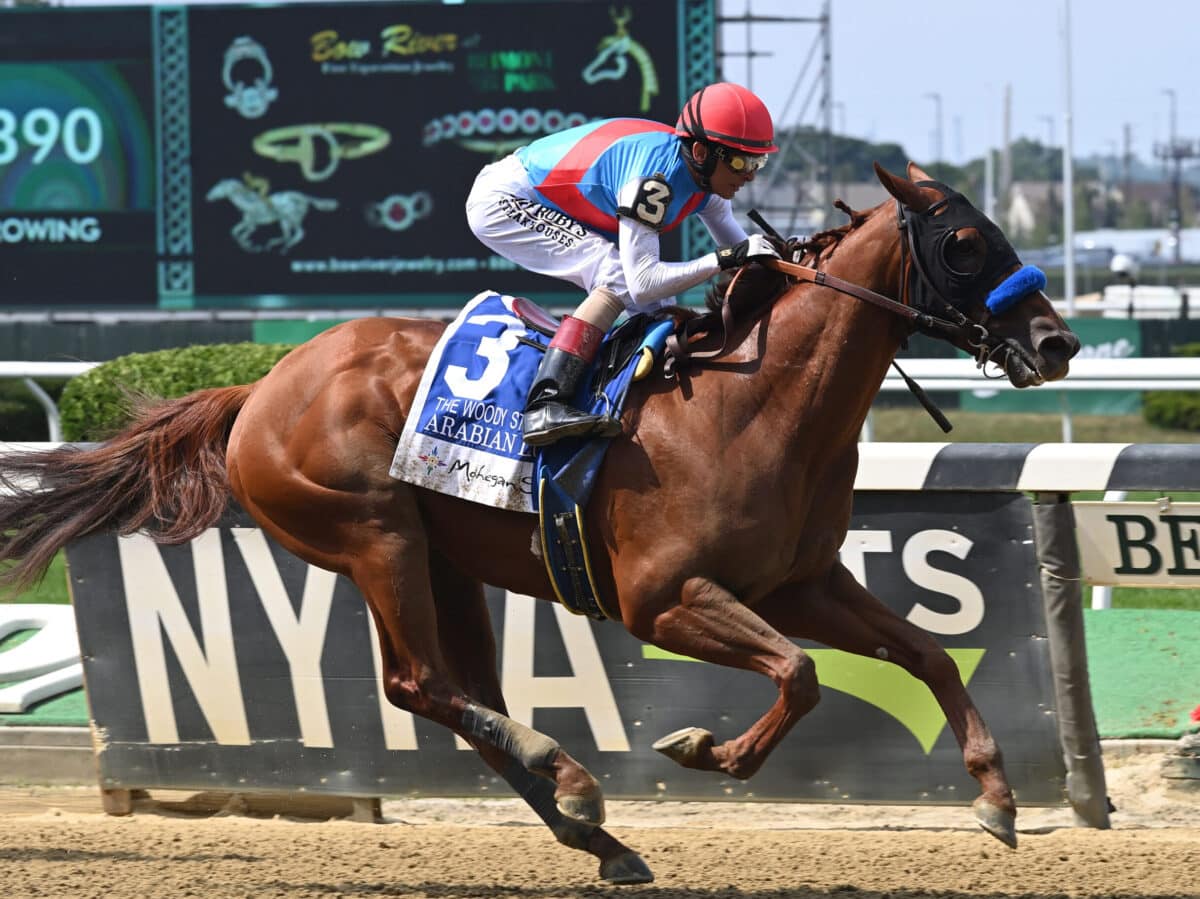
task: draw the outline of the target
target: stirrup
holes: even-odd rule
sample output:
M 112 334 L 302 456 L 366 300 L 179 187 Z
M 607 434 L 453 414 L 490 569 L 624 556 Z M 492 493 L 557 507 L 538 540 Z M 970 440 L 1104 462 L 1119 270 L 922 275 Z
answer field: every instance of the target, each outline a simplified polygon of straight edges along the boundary
M 623 430 L 620 420 L 609 415 L 584 413 L 566 404 L 551 402 L 526 412 L 524 426 L 524 442 L 531 446 L 544 446 L 566 438 L 588 436 L 614 437 Z

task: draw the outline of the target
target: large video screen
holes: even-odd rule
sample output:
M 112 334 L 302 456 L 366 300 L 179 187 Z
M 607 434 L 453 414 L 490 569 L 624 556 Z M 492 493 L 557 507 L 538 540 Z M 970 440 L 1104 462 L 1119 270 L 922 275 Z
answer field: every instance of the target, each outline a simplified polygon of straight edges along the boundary
M 0 305 L 127 305 L 156 303 L 155 268 L 155 169 L 150 11 L 144 9 L 5 13 L 0 18 Z
M 677 2 L 617 2 L 560 2 L 352 4 L 246 7 L 190 6 L 188 12 L 194 251 L 196 299 L 257 296 L 372 297 L 375 303 L 410 303 L 435 294 L 464 301 L 484 288 L 538 295 L 571 293 L 570 285 L 522 272 L 484 248 L 467 228 L 463 205 L 478 170 L 537 137 L 599 117 L 634 116 L 673 122 L 679 110 Z M 679 252 L 671 237 L 665 252 Z

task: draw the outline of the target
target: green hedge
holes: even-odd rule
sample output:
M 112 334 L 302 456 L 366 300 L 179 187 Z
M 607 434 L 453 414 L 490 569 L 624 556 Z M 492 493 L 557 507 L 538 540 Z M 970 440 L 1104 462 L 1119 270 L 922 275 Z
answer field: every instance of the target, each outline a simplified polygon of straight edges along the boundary
M 200 389 L 250 383 L 264 376 L 277 361 L 293 348 L 290 344 L 239 343 L 206 345 L 126 355 L 102 364 L 68 382 L 59 402 L 64 439 L 69 441 L 98 440 L 106 438 L 127 424 L 133 399 L 139 396 L 167 399 L 176 398 Z
M 1200 431 L 1200 392 L 1186 391 L 1151 391 L 1144 394 L 1143 403 L 1143 417 L 1149 423 L 1162 428 L 1191 431 Z M 1173 356 L 1200 357 L 1200 343 L 1189 343 L 1173 347 Z

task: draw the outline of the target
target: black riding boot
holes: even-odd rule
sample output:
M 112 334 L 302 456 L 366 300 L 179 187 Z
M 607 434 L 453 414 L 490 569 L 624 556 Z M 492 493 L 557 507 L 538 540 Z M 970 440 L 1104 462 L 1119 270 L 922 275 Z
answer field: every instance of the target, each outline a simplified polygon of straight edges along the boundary
M 546 351 L 535 377 L 527 402 L 523 425 L 524 439 L 529 446 L 540 446 L 550 444 L 564 438 L 591 435 L 611 437 L 622 431 L 621 421 L 608 415 L 589 414 L 576 409 L 570 404 L 581 379 L 589 371 L 590 363 L 579 356 L 551 346 Z

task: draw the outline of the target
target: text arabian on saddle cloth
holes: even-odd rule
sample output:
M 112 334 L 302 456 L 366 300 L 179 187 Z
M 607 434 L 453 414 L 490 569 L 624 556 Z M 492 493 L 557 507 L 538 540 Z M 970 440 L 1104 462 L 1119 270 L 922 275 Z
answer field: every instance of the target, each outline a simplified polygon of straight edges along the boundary
M 523 443 L 522 426 L 526 395 L 542 355 L 538 350 L 519 342 L 519 337 L 545 342 L 541 335 L 528 331 L 512 310 L 512 297 L 484 291 L 471 300 L 444 332 L 428 361 L 389 470 L 392 477 L 432 490 L 495 507 L 518 511 L 533 512 L 533 451 Z

